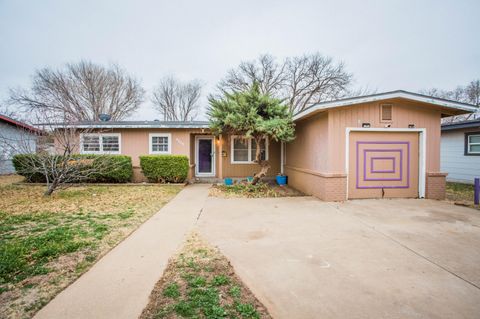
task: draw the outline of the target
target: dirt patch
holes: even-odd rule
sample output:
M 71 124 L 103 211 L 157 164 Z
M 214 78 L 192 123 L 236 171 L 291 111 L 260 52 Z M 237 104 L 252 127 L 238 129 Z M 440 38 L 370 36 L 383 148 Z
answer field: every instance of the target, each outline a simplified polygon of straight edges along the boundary
M 155 286 L 151 294 L 149 303 L 142 313 L 140 319 L 163 318 L 178 318 L 182 317 L 193 318 L 271 318 L 266 309 L 256 298 L 235 273 L 233 268 L 227 259 L 216 249 L 211 247 L 194 232 L 188 239 L 181 252 L 170 260 L 162 278 Z
M 242 182 L 229 186 L 221 184 L 217 185 L 213 185 L 210 191 L 209 196 L 215 197 L 226 198 L 254 198 L 277 197 L 283 197 L 304 196 L 304 194 L 290 187 L 286 186 L 280 186 L 276 184 L 272 183 L 260 183 L 256 185 L 251 184 L 246 182 Z

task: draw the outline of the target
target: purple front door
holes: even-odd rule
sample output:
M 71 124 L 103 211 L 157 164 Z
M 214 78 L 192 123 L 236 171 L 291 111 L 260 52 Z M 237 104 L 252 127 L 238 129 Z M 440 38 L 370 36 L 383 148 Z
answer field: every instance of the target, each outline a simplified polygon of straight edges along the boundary
M 202 175 L 213 175 L 213 138 L 198 138 L 197 143 L 197 174 Z

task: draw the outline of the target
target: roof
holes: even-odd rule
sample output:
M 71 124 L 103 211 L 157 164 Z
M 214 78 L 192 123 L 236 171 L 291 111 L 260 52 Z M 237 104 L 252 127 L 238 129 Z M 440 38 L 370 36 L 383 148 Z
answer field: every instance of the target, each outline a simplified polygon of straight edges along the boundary
M 0 121 L 4 122 L 17 127 L 33 132 L 37 133 L 41 131 L 40 130 L 34 127 L 22 122 L 16 120 L 4 115 L 0 114 Z
M 469 128 L 473 128 L 477 127 L 480 128 L 480 119 L 475 119 L 473 120 L 468 120 L 452 123 L 442 124 L 441 130 L 443 131 L 447 131 L 460 129 Z
M 454 111 L 452 115 L 471 113 L 477 111 L 477 106 L 465 103 L 439 98 L 401 90 L 395 90 L 397 91 L 392 91 L 375 94 L 354 97 L 318 103 L 307 108 L 294 115 L 293 119 L 298 120 L 312 114 L 333 108 L 340 107 L 383 100 L 398 98 L 410 100 L 434 105 Z
M 71 125 L 77 128 L 181 128 L 185 129 L 208 128 L 209 126 L 209 121 L 82 121 Z M 58 124 L 58 127 L 62 127 L 62 124 Z

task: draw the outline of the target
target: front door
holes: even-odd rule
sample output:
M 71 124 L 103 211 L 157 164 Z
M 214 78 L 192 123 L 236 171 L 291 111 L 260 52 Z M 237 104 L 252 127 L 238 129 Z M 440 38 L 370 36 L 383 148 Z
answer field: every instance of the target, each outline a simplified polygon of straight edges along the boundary
M 215 165 L 214 148 L 214 137 L 208 137 L 198 136 L 196 139 L 196 176 L 214 176 L 215 174 L 214 169 Z

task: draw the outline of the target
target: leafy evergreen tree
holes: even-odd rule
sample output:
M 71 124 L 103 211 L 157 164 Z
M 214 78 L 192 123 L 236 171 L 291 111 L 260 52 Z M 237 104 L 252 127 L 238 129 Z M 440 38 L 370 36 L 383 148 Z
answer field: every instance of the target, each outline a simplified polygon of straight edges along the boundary
M 216 99 L 212 97 L 209 100 L 210 106 L 208 110 L 208 114 L 210 118 L 210 128 L 215 135 L 224 134 L 232 134 L 254 139 L 257 146 L 261 144 L 262 140 L 267 138 L 271 140 L 286 142 L 292 141 L 295 137 L 294 132 L 294 125 L 291 114 L 287 105 L 283 104 L 280 100 L 261 93 L 259 87 L 258 83 L 253 83 L 249 90 L 241 92 L 230 93 L 226 93 L 222 98 Z M 255 162 L 259 164 L 261 168 L 260 172 L 255 174 L 252 184 L 256 184 L 261 178 L 265 176 L 270 166 L 267 160 L 262 160 L 260 147 L 256 147 L 256 155 Z

